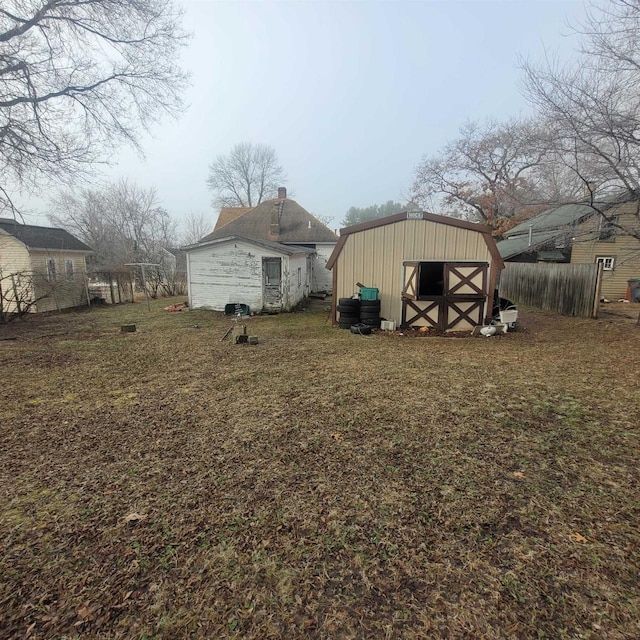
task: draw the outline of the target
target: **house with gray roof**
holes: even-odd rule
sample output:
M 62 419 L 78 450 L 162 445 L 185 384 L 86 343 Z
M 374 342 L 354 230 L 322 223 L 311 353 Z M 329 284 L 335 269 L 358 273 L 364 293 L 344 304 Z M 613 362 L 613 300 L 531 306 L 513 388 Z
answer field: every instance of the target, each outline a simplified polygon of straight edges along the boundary
M 326 264 L 338 240 L 336 234 L 294 200 L 287 197 L 286 188 L 280 187 L 277 198 L 266 201 L 253 208 L 223 208 L 213 232 L 200 239 L 198 243 L 183 248 L 187 255 L 187 269 L 190 307 L 223 310 L 230 304 L 246 304 L 253 311 L 273 311 L 290 310 L 312 292 L 331 291 L 332 279 Z
M 58 310 L 87 304 L 87 279 L 86 256 L 92 252 L 91 248 L 63 229 L 22 224 L 13 219 L 0 218 L 0 311 L 4 313 L 19 313 L 24 310 L 39 312 Z
M 606 211 L 624 202 L 637 199 L 636 195 L 626 193 L 618 196 L 604 197 L 592 204 L 586 203 L 570 203 L 548 209 L 513 227 L 504 234 L 504 239 L 496 244 L 502 259 L 509 262 L 570 262 L 572 248 L 577 229 L 581 228 L 584 222 L 590 219 L 601 217 L 598 211 Z

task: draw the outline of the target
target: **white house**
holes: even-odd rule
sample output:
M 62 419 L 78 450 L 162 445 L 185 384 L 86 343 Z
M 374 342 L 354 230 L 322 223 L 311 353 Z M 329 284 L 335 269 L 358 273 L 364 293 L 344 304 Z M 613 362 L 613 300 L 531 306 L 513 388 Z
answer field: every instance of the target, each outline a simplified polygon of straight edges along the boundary
M 206 308 L 223 311 L 227 304 L 235 303 L 246 304 L 254 311 L 288 311 L 311 292 L 330 291 L 332 280 L 330 271 L 326 269 L 326 263 L 337 241 L 336 235 L 295 201 L 287 198 L 285 188 L 279 188 L 278 198 L 264 202 L 254 208 L 224 208 L 214 231 L 195 244 L 186 247 L 189 300 L 191 308 Z

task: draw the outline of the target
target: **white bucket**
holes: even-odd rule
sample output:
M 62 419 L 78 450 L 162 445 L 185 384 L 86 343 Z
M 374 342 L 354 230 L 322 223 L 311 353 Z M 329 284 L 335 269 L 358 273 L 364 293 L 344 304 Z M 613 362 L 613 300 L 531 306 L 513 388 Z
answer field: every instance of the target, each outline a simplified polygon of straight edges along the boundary
M 518 310 L 504 310 L 499 312 L 500 322 L 504 324 L 509 324 L 513 323 L 517 321 L 518 314 Z

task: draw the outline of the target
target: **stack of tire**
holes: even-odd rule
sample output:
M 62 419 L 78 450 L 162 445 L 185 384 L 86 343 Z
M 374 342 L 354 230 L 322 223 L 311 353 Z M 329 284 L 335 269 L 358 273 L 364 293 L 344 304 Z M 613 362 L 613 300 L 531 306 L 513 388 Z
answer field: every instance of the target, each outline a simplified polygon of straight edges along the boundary
M 381 324 L 380 311 L 380 299 L 372 300 L 366 300 L 364 299 L 360 301 L 360 322 L 374 328 L 379 328 Z
M 338 324 L 340 329 L 350 329 L 351 326 L 360 323 L 360 308 L 361 302 L 359 299 L 351 298 L 340 298 L 338 302 L 337 310 L 339 314 Z

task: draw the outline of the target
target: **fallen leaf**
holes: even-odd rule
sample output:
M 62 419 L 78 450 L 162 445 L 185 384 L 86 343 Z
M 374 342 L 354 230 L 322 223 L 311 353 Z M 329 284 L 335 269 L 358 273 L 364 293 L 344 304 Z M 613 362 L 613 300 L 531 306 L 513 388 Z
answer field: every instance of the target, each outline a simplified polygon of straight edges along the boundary
M 516 478 L 525 478 L 525 474 L 523 472 L 519 472 L 513 472 L 513 476 Z
M 581 543 L 584 544 L 588 542 L 588 540 L 578 532 L 574 532 L 569 536 L 571 540 L 577 543 Z
M 128 514 L 124 519 L 125 522 L 134 522 L 145 519 L 148 516 L 145 514 L 140 514 L 136 512 L 135 512 Z
M 332 434 L 332 438 L 335 440 L 342 440 L 344 437 L 344 435 L 338 432 Z

